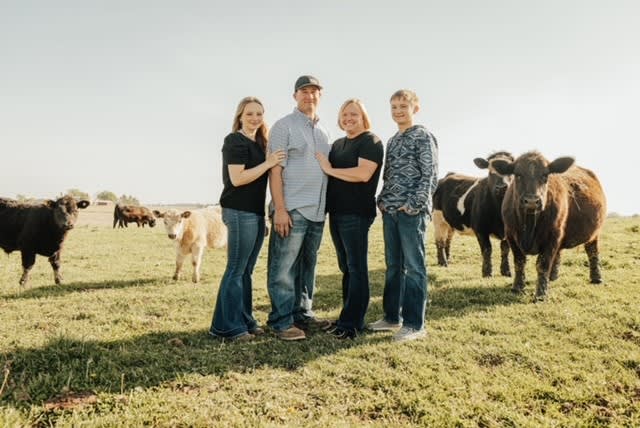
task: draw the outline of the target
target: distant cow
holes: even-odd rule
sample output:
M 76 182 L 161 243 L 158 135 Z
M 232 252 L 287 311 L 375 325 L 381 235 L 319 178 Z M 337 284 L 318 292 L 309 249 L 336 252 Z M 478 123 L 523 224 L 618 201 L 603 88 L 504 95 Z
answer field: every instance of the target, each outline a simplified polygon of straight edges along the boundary
M 525 285 L 525 275 L 524 270 L 527 254 L 538 255 L 536 266 L 538 275 L 536 299 L 541 301 L 546 297 L 549 280 L 556 280 L 560 258 L 560 250 L 583 244 L 589 261 L 591 283 L 602 283 L 599 254 L 599 238 L 606 214 L 606 201 L 603 189 L 595 174 L 590 170 L 574 165 L 574 159 L 570 157 L 562 157 L 550 162 L 537 152 L 530 152 L 524 154 L 514 161 L 496 160 L 492 162 L 493 167 L 502 174 L 512 174 L 515 178 L 506 193 L 502 207 L 505 229 L 514 257 L 515 273 L 513 292 L 522 292 Z
M 478 241 L 483 259 L 482 266 L 482 276 L 487 277 L 492 276 L 492 265 L 491 261 L 492 249 L 490 235 L 500 239 L 501 255 L 500 273 L 505 276 L 510 276 L 509 261 L 508 262 L 509 246 L 504 235 L 504 227 L 501 215 L 501 203 L 511 177 L 499 174 L 490 166 L 490 162 L 495 159 L 502 159 L 506 161 L 513 161 L 513 156 L 507 152 L 501 151 L 491 154 L 487 159 L 479 158 L 473 159 L 476 166 L 482 169 L 488 169 L 488 177 L 478 178 L 452 173 L 440 180 L 433 196 L 434 218 L 434 229 L 439 265 L 448 266 L 450 255 L 450 245 L 455 230 L 461 233 L 474 233 Z
M 20 285 L 27 285 L 30 268 L 34 265 L 37 254 L 47 257 L 53 269 L 55 283 L 60 285 L 62 278 L 60 271 L 60 255 L 63 243 L 68 231 L 73 228 L 78 216 L 78 209 L 85 209 L 90 203 L 86 200 L 76 201 L 72 196 L 63 196 L 54 201 L 48 200 L 39 204 L 28 204 L 9 199 L 0 198 L 0 247 L 8 254 L 19 249 L 21 253 L 23 272 L 20 281 Z
M 200 268 L 205 247 L 216 248 L 223 248 L 227 242 L 227 231 L 222 219 L 219 209 L 210 209 L 206 208 L 197 210 L 180 212 L 173 209 L 163 212 L 155 210 L 153 212 L 158 218 L 163 218 L 168 237 L 176 243 L 176 267 L 173 279 L 177 281 L 185 258 L 191 253 L 193 269 L 192 280 L 195 284 L 200 280 Z
M 147 208 L 142 206 L 124 205 L 116 204 L 114 208 L 114 215 L 113 228 L 117 226 L 121 228 L 128 227 L 128 223 L 135 223 L 139 227 L 147 224 L 151 227 L 155 226 L 156 221 L 152 211 Z

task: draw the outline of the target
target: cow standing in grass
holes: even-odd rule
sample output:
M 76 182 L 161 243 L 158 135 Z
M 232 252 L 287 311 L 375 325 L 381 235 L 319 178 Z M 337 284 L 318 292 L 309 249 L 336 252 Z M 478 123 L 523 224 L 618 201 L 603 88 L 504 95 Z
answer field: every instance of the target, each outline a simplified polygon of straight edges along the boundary
M 506 161 L 513 161 L 513 156 L 507 152 L 501 151 L 492 154 L 486 159 L 478 157 L 473 160 L 478 168 L 488 170 L 488 175 L 483 178 L 478 178 L 452 173 L 440 180 L 433 196 L 434 216 L 434 230 L 439 266 L 447 266 L 450 258 L 450 244 L 455 231 L 462 233 L 474 233 L 480 246 L 482 257 L 482 277 L 490 277 L 492 273 L 492 247 L 490 236 L 500 239 L 501 257 L 500 273 L 504 276 L 511 276 L 508 258 L 509 246 L 505 238 L 501 211 L 502 201 L 511 177 L 499 174 L 490 166 L 490 162 L 495 159 L 502 159 Z
M 153 210 L 154 215 L 163 219 L 168 237 L 176 243 L 176 267 L 173 279 L 177 281 L 185 258 L 191 254 L 193 269 L 192 280 L 195 284 L 200 280 L 200 268 L 205 248 L 223 248 L 227 242 L 227 231 L 218 208 L 213 209 L 203 209 L 180 212 L 174 209 L 163 212 Z
M 21 253 L 23 272 L 19 282 L 23 286 L 27 284 L 30 271 L 34 264 L 37 254 L 47 257 L 53 269 L 55 283 L 60 285 L 62 278 L 60 271 L 60 255 L 67 232 L 73 228 L 78 216 L 78 209 L 85 209 L 90 203 L 86 200 L 76 201 L 72 196 L 64 196 L 55 200 L 50 200 L 37 204 L 28 204 L 9 199 L 0 198 L 0 247 L 8 254 L 19 249 Z
M 527 255 L 538 255 L 536 264 L 538 276 L 536 299 L 541 300 L 546 298 L 549 281 L 557 278 L 561 249 L 570 248 L 583 244 L 589 259 L 590 275 L 590 283 L 602 283 L 599 253 L 599 238 L 606 214 L 606 201 L 604 192 L 595 174 L 590 170 L 574 165 L 574 158 L 562 157 L 550 162 L 537 152 L 530 152 L 524 154 L 514 161 L 498 160 L 492 161 L 492 166 L 502 174 L 515 176 L 507 191 L 502 206 L 502 214 L 505 225 L 505 231 L 514 256 L 515 273 L 513 292 L 522 292 L 525 285 L 524 269 Z
M 135 223 L 139 227 L 147 224 L 151 227 L 155 227 L 156 220 L 152 211 L 145 207 L 141 206 L 116 204 L 114 208 L 114 214 L 113 229 L 117 225 L 119 228 L 128 227 L 128 223 Z

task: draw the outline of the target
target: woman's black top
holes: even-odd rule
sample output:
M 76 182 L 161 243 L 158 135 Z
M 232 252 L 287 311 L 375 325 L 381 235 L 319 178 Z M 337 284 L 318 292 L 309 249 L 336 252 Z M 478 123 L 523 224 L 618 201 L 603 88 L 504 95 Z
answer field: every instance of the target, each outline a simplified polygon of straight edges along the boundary
M 264 162 L 265 160 L 265 153 L 261 146 L 256 142 L 250 139 L 240 132 L 235 132 L 230 134 L 226 137 L 222 148 L 223 160 L 223 168 L 222 175 L 224 188 L 220 197 L 220 205 L 225 208 L 230 208 L 238 210 L 252 212 L 264 216 L 265 212 L 265 207 L 266 191 L 268 176 L 268 171 L 257 179 L 247 184 L 241 186 L 235 187 L 231 182 L 228 169 L 228 165 L 244 165 L 246 169 L 250 169 Z
M 376 217 L 375 195 L 383 161 L 383 145 L 379 138 L 372 133 L 367 131 L 351 139 L 344 137 L 335 141 L 329 154 L 329 160 L 333 168 L 350 168 L 358 166 L 358 158 L 362 158 L 379 164 L 368 182 L 349 182 L 330 176 L 328 184 L 327 197 L 327 211 L 331 214 L 354 214 L 366 217 Z

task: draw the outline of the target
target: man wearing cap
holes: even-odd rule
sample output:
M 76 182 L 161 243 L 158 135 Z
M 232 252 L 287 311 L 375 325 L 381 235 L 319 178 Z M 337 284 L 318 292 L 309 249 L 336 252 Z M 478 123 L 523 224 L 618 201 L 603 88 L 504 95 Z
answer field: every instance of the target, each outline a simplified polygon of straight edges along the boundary
M 328 154 L 330 150 L 328 132 L 320 125 L 316 114 L 322 88 L 317 78 L 303 74 L 295 83 L 293 96 L 297 104 L 292 113 L 277 121 L 271 129 L 269 139 L 269 152 L 284 150 L 287 155 L 285 160 L 271 169 L 269 175 L 271 196 L 270 213 L 273 231 L 270 235 L 269 242 L 267 284 L 272 308 L 267 322 L 281 340 L 300 340 L 306 337 L 305 332 L 312 328 L 326 328 L 330 326 L 329 321 L 316 319 L 312 309 L 317 254 L 324 229 L 327 178 L 315 157 L 316 152 Z

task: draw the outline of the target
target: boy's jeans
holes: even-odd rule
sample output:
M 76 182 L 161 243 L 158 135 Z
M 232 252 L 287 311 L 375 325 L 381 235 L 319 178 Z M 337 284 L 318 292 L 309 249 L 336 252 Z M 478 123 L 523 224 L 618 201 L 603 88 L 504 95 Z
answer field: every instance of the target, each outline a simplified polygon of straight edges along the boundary
M 402 318 L 404 326 L 419 330 L 424 327 L 427 292 L 427 275 L 425 261 L 425 248 L 424 241 L 426 229 L 426 214 L 410 215 L 403 212 L 396 212 L 392 214 L 383 212 L 383 227 L 385 247 L 386 272 L 383 299 L 384 320 L 393 323 L 399 323 Z

